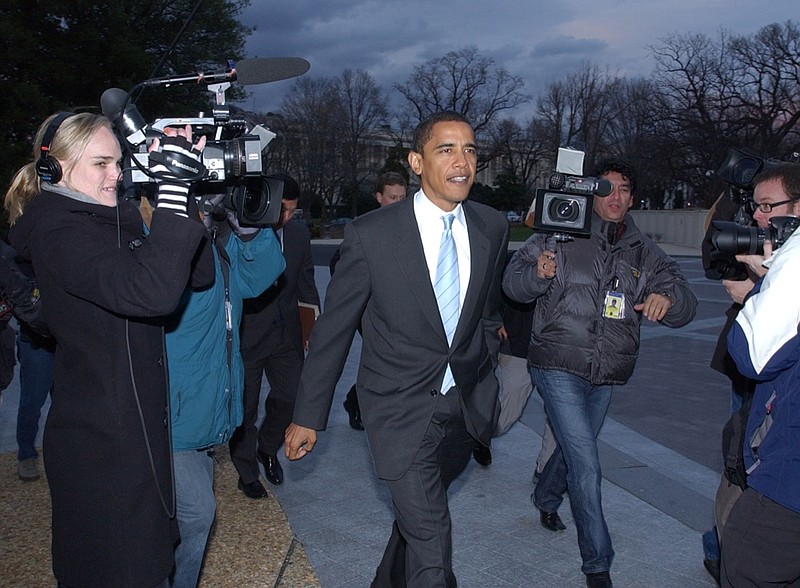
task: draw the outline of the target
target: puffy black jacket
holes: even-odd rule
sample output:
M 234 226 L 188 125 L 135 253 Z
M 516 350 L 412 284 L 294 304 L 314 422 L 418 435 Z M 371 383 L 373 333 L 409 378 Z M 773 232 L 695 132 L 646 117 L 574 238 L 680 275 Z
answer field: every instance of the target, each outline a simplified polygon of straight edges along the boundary
M 638 229 L 630 215 L 625 216 L 625 230 L 621 237 L 615 238 L 616 223 L 610 223 L 593 215 L 591 237 L 559 243 L 556 251 L 557 273 L 553 280 L 537 278 L 537 258 L 546 247 L 547 234 L 534 234 L 515 254 L 504 273 L 503 288 L 509 297 L 520 302 L 537 300 L 528 358 L 529 364 L 537 368 L 558 370 L 581 376 L 596 385 L 625 384 L 632 374 L 639 350 L 641 313 L 634 311 L 634 305 L 643 302 L 650 293 L 666 294 L 672 299 L 673 305 L 660 323 L 670 327 L 680 327 L 690 322 L 695 314 L 697 301 L 676 263 Z M 623 319 L 604 318 L 603 311 L 605 296 L 610 290 L 624 294 L 626 308 Z

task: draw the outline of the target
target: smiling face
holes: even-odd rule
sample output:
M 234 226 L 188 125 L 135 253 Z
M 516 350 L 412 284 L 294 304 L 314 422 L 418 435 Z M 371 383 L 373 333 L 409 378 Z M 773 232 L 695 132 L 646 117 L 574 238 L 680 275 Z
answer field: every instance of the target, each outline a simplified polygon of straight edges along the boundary
M 477 152 L 473 130 L 469 124 L 455 121 L 445 121 L 434 124 L 430 137 L 424 145 L 421 153 L 413 150 L 409 153 L 408 159 L 411 169 L 420 176 L 423 191 L 430 201 L 444 211 L 449 212 L 467 198 L 474 180 L 477 160 Z
M 72 190 L 84 194 L 106 206 L 117 206 L 117 183 L 120 173 L 121 152 L 119 142 L 111 131 L 105 127 L 100 127 L 91 138 L 86 147 L 72 166 L 60 162 L 65 170 L 64 178 L 58 183 Z
M 603 220 L 613 222 L 619 222 L 623 219 L 633 203 L 633 198 L 630 181 L 617 171 L 611 171 L 601 176 L 601 177 L 611 182 L 613 189 L 611 193 L 605 197 L 594 196 L 594 210 Z

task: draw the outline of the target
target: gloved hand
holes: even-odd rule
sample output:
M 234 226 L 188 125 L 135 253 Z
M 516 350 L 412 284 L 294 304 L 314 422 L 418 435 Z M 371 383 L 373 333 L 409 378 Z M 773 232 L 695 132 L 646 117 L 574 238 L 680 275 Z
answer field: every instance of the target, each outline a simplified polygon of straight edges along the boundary
M 205 144 L 204 136 L 196 146 L 191 143 L 191 132 L 189 128 L 188 136 L 178 135 L 168 135 L 160 143 L 156 141 L 152 150 L 149 155 L 150 171 L 158 185 L 157 208 L 167 210 L 175 214 L 188 218 L 188 194 L 191 182 L 202 177 L 205 168 L 201 162 L 201 154 Z
M 230 210 L 226 212 L 226 217 L 231 228 L 238 237 L 248 239 L 252 238 L 260 229 L 259 227 L 242 227 L 239 223 L 235 212 Z

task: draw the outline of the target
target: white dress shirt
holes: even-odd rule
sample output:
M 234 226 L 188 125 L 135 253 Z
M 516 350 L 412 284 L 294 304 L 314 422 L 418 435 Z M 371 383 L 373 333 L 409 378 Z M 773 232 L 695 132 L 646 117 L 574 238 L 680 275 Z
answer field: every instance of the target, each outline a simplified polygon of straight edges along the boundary
M 463 210 L 460 202 L 451 213 L 447 213 L 432 203 L 421 190 L 414 195 L 414 212 L 417 222 L 432 287 L 435 282 L 439 252 L 444 225 L 442 218 L 448 214 L 454 214 L 454 220 L 451 227 L 457 251 L 459 276 L 459 315 L 464 302 L 469 282 L 471 266 L 469 235 Z M 447 392 L 446 383 L 453 381 L 452 370 L 448 363 L 440 389 L 443 394 Z

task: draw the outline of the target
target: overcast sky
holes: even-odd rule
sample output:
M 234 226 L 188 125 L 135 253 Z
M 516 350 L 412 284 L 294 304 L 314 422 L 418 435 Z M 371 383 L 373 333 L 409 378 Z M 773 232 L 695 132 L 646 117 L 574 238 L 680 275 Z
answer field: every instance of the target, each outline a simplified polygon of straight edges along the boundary
M 345 68 L 367 70 L 395 103 L 402 99 L 392 84 L 405 82 L 415 66 L 467 46 L 476 46 L 480 53 L 526 81 L 524 92 L 536 97 L 548 83 L 569 73 L 586 60 L 626 76 L 649 76 L 655 65 L 648 49 L 669 35 L 702 33 L 717 39 L 721 29 L 730 33 L 751 35 L 764 25 L 798 19 L 798 0 L 351 0 L 254 0 L 241 17 L 241 22 L 257 28 L 246 43 L 247 57 L 303 57 L 312 64 L 305 76 L 337 77 Z M 290 80 L 248 87 L 254 93 L 244 108 L 260 111 L 278 110 L 282 98 L 294 82 Z M 512 114 L 526 119 L 530 112 L 521 111 Z

